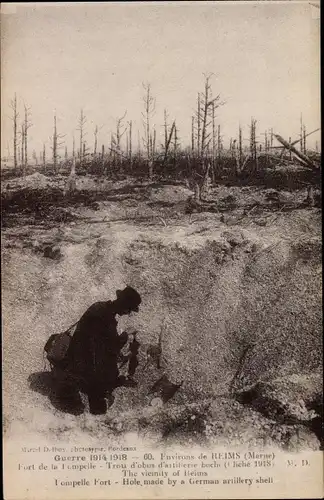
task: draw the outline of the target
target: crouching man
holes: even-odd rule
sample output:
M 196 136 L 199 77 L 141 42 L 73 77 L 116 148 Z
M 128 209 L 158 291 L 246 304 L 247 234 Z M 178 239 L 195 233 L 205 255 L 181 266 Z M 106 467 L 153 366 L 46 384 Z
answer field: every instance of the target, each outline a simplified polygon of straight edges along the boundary
M 132 385 L 132 380 L 128 380 L 119 376 L 118 363 L 120 359 L 120 352 L 128 339 L 128 334 L 125 332 L 118 336 L 116 316 L 127 315 L 138 311 L 141 300 L 139 293 L 131 287 L 127 286 L 124 290 L 116 290 L 117 300 L 111 301 L 95 302 L 81 317 L 71 340 L 68 350 L 64 369 L 71 374 L 76 381 L 80 390 L 88 395 L 90 412 L 94 414 L 104 414 L 107 409 L 106 399 L 113 401 L 112 393 L 115 388 L 121 385 Z

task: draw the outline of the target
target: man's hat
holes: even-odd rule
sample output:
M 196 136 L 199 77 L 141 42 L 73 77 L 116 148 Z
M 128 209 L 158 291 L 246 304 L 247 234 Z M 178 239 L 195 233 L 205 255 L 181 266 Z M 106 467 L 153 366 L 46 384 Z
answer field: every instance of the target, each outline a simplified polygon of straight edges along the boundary
M 138 307 L 141 303 L 141 297 L 139 293 L 133 288 L 129 286 L 125 286 L 127 287 L 122 290 L 118 290 L 116 291 L 117 299 L 121 300 L 125 306 L 128 306 L 133 309 L 134 308 L 138 308 Z

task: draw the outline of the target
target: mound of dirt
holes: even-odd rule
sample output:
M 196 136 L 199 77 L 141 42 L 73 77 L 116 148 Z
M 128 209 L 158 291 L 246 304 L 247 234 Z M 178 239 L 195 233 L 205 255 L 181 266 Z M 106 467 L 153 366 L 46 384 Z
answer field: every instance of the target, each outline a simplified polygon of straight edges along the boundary
M 244 403 L 249 404 L 259 411 L 272 419 L 282 422 L 298 423 L 309 422 L 315 418 L 323 415 L 323 386 L 321 374 L 317 373 L 311 374 L 294 374 L 288 377 L 276 379 L 266 382 L 259 382 L 252 387 L 239 393 L 237 396 L 238 400 Z
M 194 195 L 192 191 L 180 185 L 165 185 L 158 187 L 151 187 L 149 190 L 149 196 L 151 201 L 154 202 L 174 204 L 187 201 L 190 196 Z
M 312 373 L 310 374 L 294 374 L 288 377 L 281 378 L 265 382 L 260 382 L 251 387 L 247 390 L 242 391 L 236 395 L 237 400 L 242 403 L 250 406 L 263 415 L 280 424 L 290 425 L 301 424 L 315 434 L 318 440 L 319 446 L 323 446 L 323 382 L 321 373 Z
M 21 187 L 31 189 L 42 189 L 47 187 L 51 185 L 52 183 L 50 179 L 44 175 L 38 172 L 35 172 L 35 173 L 28 175 L 24 177 L 20 177 L 18 180 L 20 188 Z

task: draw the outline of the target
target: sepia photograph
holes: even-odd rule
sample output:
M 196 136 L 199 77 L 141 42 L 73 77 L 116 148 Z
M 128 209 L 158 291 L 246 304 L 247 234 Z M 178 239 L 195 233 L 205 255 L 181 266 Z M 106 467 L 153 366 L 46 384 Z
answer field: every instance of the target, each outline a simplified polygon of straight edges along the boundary
M 323 493 L 323 403 L 321 131 L 320 100 L 320 3 L 304 1 L 125 2 L 77 2 L 3 3 L 1 7 L 1 164 L 4 484 L 6 500 L 193 498 L 321 498 Z

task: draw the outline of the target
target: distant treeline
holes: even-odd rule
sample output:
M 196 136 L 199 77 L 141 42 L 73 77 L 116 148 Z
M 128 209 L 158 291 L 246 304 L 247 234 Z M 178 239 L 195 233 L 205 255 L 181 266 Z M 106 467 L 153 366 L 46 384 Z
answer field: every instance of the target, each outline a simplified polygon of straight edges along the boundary
M 195 111 L 191 117 L 191 144 L 185 147 L 181 144 L 180 133 L 176 120 L 170 121 L 167 110 L 164 111 L 163 142 L 158 145 L 155 121 L 155 101 L 150 84 L 143 84 L 143 130 L 134 141 L 133 122 L 126 119 L 127 112 L 121 117 L 116 119 L 116 128 L 110 135 L 110 144 L 98 144 L 99 127 L 95 126 L 91 142 L 86 132 L 87 119 L 82 108 L 76 130 L 77 138 L 73 136 L 73 148 L 69 153 L 65 141 L 65 137 L 58 131 L 57 116 L 54 114 L 50 151 L 44 143 L 42 151 L 38 154 L 34 150 L 31 156 L 28 150 L 29 130 L 33 125 L 31 121 L 31 110 L 25 104 L 23 113 L 19 113 L 16 94 L 11 102 L 13 133 L 13 154 L 11 162 L 16 175 L 26 175 L 35 169 L 49 175 L 69 172 L 74 175 L 86 173 L 90 174 L 120 177 L 124 175 L 138 176 L 152 181 L 157 178 L 187 181 L 196 186 L 198 199 L 200 190 L 206 182 L 235 182 L 257 184 L 266 182 L 279 183 L 289 186 L 295 186 L 297 181 L 302 183 L 317 182 L 320 160 L 318 144 L 313 152 L 307 148 L 307 137 L 316 131 L 307 132 L 301 116 L 300 123 L 300 133 L 298 138 L 285 138 L 279 143 L 276 135 L 272 129 L 261 131 L 257 129 L 257 121 L 252 117 L 249 126 L 249 137 L 243 137 L 242 127 L 238 125 L 237 136 L 230 138 L 229 146 L 225 149 L 221 126 L 217 121 L 216 114 L 219 107 L 224 106 L 219 94 L 214 96 L 211 85 L 211 74 L 205 77 L 203 91 L 198 92 L 195 107 Z

